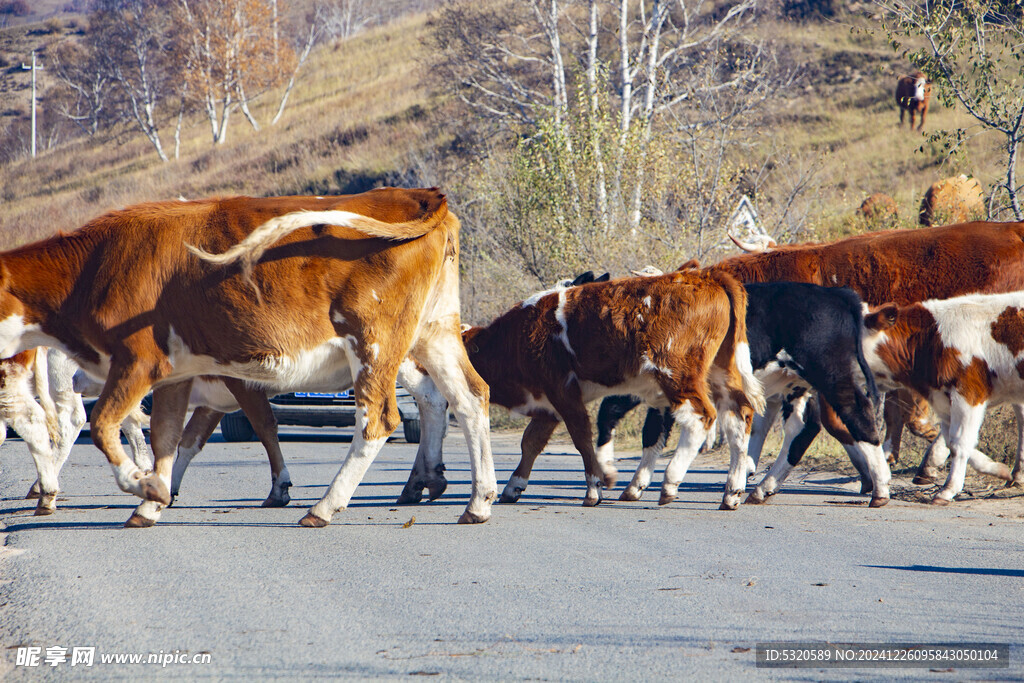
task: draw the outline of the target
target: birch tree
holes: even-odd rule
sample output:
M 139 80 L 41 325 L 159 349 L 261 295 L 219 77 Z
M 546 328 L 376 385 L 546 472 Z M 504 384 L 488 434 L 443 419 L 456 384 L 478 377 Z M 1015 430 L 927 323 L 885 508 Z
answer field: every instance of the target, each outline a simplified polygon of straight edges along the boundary
M 680 158 L 680 141 L 690 141 L 694 148 L 711 145 L 705 133 L 714 129 L 722 146 L 734 145 L 743 120 L 772 91 L 765 70 L 774 64 L 762 47 L 745 39 L 740 32 L 751 19 L 755 0 L 741 0 L 725 4 L 699 0 L 528 0 L 483 9 L 463 2 L 446 6 L 437 19 L 434 44 L 440 57 L 433 67 L 457 98 L 491 126 L 494 134 L 511 136 L 517 142 L 510 163 L 510 177 L 503 180 L 496 195 L 508 212 L 578 245 L 577 253 L 587 255 L 594 243 L 611 244 L 614 232 L 633 237 L 651 232 L 642 225 L 652 214 L 653 202 L 665 199 L 663 165 L 687 163 L 687 177 L 703 183 L 704 225 L 721 213 L 727 178 L 696 178 L 698 153 Z M 535 240 L 527 240 L 519 227 L 509 226 L 513 249 L 531 263 L 526 270 L 536 273 L 545 267 Z M 742 54 L 738 60 L 714 59 L 722 51 Z M 545 239 L 548 249 L 562 250 L 553 239 Z M 718 108 L 705 107 L 713 100 Z

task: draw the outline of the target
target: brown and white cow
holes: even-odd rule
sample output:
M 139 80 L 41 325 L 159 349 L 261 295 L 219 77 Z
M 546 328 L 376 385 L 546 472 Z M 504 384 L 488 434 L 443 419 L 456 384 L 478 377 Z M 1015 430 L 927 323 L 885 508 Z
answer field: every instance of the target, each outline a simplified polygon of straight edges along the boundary
M 946 300 L 933 300 L 901 307 L 889 304 L 865 316 L 865 356 L 879 384 L 907 386 L 928 399 L 941 421 L 941 429 L 952 453 L 949 476 L 932 502 L 939 505 L 946 505 L 962 490 L 967 462 L 980 471 L 1008 480 L 1012 478 L 1006 465 L 994 462 L 975 449 L 986 408 L 1004 403 L 1024 404 L 1024 293 L 962 296 Z M 1015 469 L 1021 468 L 1019 456 Z
M 585 404 L 605 396 L 626 393 L 638 396 L 650 405 L 669 408 L 682 428 L 679 444 L 665 473 L 660 502 L 667 503 L 675 498 L 678 486 L 719 413 L 731 448 L 732 459 L 722 506 L 732 509 L 738 505 L 746 477 L 746 446 L 752 414 L 764 407 L 763 390 L 752 372 L 745 330 L 746 293 L 742 286 L 726 274 L 688 271 L 649 278 L 631 278 L 542 291 L 513 308 L 485 327 L 470 328 L 463 337 L 471 362 L 490 387 L 492 401 L 531 418 L 522 438 L 522 459 L 505 488 L 501 500 L 514 503 L 525 488 L 534 462 L 560 421 L 564 422 L 574 444 L 583 457 L 587 486 L 584 506 L 599 504 L 602 485 L 614 486 L 615 468 L 599 466 L 594 450 L 591 423 Z
M 903 76 L 898 79 L 894 97 L 900 110 L 900 126 L 904 121 L 904 114 L 909 112 L 910 129 L 914 129 L 915 115 L 920 114 L 919 132 L 923 127 L 931 95 L 932 84 L 928 82 L 924 73 L 918 71 L 912 74 Z
M 928 228 L 871 232 L 830 243 L 811 243 L 777 246 L 769 250 L 734 240 L 750 252 L 726 258 L 711 268 L 724 270 L 743 282 L 791 281 L 852 288 L 866 303 L 876 306 L 891 302 L 903 305 L 931 299 L 945 299 L 971 293 L 993 293 L 1024 290 L 1024 223 L 974 222 Z M 885 450 L 898 460 L 903 423 L 887 420 Z M 830 411 L 823 405 L 822 423 L 847 446 L 853 442 L 843 433 L 838 420 L 828 420 Z M 915 432 L 927 438 L 929 425 L 921 424 Z M 926 460 L 920 473 L 924 476 Z M 887 411 L 887 419 L 895 414 Z
M 329 391 L 352 382 L 357 406 L 357 429 L 349 454 L 326 494 L 300 522 L 306 526 L 324 526 L 346 503 L 399 418 L 393 386 L 399 365 L 410 351 L 432 376 L 455 410 L 469 442 L 474 492 L 461 522 L 485 522 L 496 491 L 488 433 L 488 389 L 471 366 L 459 336 L 458 223 L 440 191 L 385 188 L 357 195 L 334 197 L 235 198 L 141 204 L 101 216 L 77 231 L 0 254 L 0 357 L 43 344 L 61 347 L 89 374 L 107 379 L 92 416 L 93 439 L 108 458 L 120 488 L 146 500 L 127 521 L 130 526 L 151 526 L 162 506 L 170 502 L 171 467 L 194 377 L 205 375 L 231 376 L 275 392 L 316 385 Z M 153 386 L 154 394 L 151 433 L 156 472 L 146 474 L 126 458 L 118 437 L 118 425 Z

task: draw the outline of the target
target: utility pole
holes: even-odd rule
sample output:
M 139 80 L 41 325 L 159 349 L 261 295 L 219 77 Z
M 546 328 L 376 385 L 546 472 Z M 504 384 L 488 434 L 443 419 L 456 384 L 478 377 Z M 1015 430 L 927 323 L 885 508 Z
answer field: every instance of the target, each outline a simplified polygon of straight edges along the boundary
M 36 85 L 36 71 L 43 69 L 42 65 L 36 65 L 36 51 L 33 50 L 31 54 L 32 58 L 32 62 L 31 66 L 27 65 L 23 63 L 21 66 L 23 70 L 31 70 L 32 74 L 31 118 L 31 154 L 32 158 L 36 157 Z

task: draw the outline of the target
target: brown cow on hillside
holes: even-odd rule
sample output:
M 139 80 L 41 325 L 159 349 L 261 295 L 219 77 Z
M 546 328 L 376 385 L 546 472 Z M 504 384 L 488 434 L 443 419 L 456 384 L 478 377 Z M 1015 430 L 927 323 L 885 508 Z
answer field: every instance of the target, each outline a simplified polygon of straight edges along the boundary
M 900 109 L 900 123 L 902 127 L 905 112 L 909 112 L 910 129 L 914 129 L 915 115 L 920 113 L 920 122 L 918 126 L 919 131 L 923 128 L 931 94 L 932 83 L 928 82 L 924 73 L 918 71 L 913 74 L 903 76 L 898 79 L 895 94 L 896 101 Z
M 522 458 L 502 494 L 502 502 L 515 502 L 525 489 L 534 462 L 561 420 L 583 458 L 588 490 L 583 505 L 594 506 L 601 500 L 601 485 L 614 486 L 616 470 L 597 461 L 586 404 L 605 396 L 625 393 L 638 396 L 651 406 L 668 407 L 682 428 L 679 444 L 666 470 L 660 504 L 674 500 L 678 486 L 719 413 L 731 448 L 731 461 L 722 508 L 736 509 L 746 481 L 746 447 L 753 413 L 764 409 L 763 391 L 751 368 L 745 318 L 747 296 L 743 287 L 727 274 L 689 271 L 648 278 L 632 278 L 550 290 L 527 299 L 484 328 L 472 328 L 463 335 L 471 363 L 490 386 L 492 402 L 532 418 L 522 437 Z

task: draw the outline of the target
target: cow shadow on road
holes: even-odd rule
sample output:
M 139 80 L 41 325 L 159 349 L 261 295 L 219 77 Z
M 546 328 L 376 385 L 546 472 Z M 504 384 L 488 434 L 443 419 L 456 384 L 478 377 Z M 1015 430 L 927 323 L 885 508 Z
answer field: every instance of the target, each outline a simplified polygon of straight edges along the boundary
M 890 569 L 902 571 L 944 573 L 989 576 L 1024 577 L 1024 569 L 1012 569 L 977 567 L 947 567 L 927 565 L 908 565 L 904 566 L 886 565 L 859 565 L 866 568 Z

